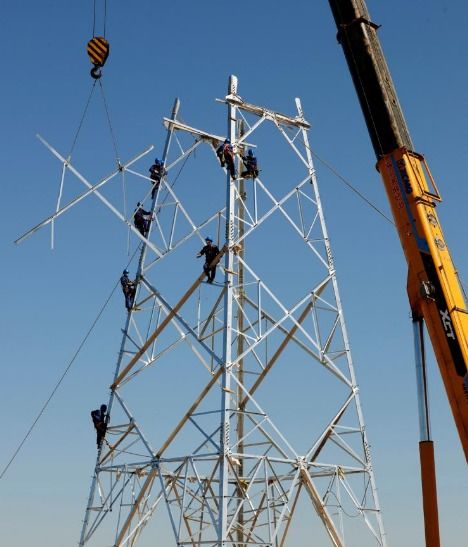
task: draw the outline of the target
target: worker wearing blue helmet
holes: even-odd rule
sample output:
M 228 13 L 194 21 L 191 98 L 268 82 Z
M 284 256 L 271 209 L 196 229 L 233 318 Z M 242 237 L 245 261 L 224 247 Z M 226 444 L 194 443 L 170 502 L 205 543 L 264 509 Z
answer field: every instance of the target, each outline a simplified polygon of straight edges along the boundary
M 166 170 L 162 161 L 157 158 L 156 157 L 154 163 L 149 169 L 151 182 L 152 184 L 152 192 L 151 197 L 153 200 L 155 196 L 160 185 L 161 179 L 167 174 Z
M 227 168 L 232 178 L 234 179 L 236 178 L 235 157 L 233 148 L 229 139 L 227 137 L 222 144 L 217 148 L 216 153 L 217 156 L 220 161 L 221 166 Z
M 135 282 L 128 277 L 129 273 L 129 269 L 125 269 L 120 279 L 122 289 L 125 299 L 125 305 L 128 312 L 132 309 L 136 292 L 136 286 Z
M 216 264 L 212 266 L 212 263 L 219 253 L 219 248 L 213 244 L 213 240 L 209 235 L 205 239 L 206 244 L 195 257 L 200 258 L 203 254 L 205 257 L 205 263 L 203 267 L 205 273 L 207 277 L 207 281 L 210 285 L 214 281 L 216 273 Z

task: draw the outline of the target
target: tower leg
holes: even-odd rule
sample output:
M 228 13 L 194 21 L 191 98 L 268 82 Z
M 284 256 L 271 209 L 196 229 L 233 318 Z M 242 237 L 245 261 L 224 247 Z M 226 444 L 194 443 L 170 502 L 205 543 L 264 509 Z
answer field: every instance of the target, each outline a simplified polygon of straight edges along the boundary
M 232 320 L 233 294 L 233 259 L 232 244 L 234 236 L 235 214 L 235 182 L 227 170 L 226 217 L 225 289 L 224 304 L 223 366 L 221 398 L 220 451 L 219 492 L 219 517 L 218 546 L 224 547 L 228 542 L 227 531 L 228 525 L 227 523 L 229 494 L 229 479 L 228 475 L 230 443 L 231 388 L 232 336 L 233 327 Z M 237 135 L 236 118 L 236 107 L 228 104 L 228 132 L 231 142 L 235 144 Z M 237 79 L 234 75 L 229 78 L 229 93 L 234 95 L 237 91 Z

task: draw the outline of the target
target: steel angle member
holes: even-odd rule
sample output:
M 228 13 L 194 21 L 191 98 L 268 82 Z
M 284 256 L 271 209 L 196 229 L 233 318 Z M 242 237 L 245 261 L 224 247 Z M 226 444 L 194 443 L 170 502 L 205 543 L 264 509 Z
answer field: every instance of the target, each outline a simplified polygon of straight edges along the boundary
M 224 141 L 226 137 L 209 133 L 205 131 L 195 128 L 179 121 L 167 118 L 163 118 L 163 123 L 166 129 L 171 128 L 175 130 L 185 131 L 199 137 L 211 141 L 215 147 L 216 146 Z M 242 146 L 253 148 L 257 148 L 257 145 L 253 143 L 242 142 Z

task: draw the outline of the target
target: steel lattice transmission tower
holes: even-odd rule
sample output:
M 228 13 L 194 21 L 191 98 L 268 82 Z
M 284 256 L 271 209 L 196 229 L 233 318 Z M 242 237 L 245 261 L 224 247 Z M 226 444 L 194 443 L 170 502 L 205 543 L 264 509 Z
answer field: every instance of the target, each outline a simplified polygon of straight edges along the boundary
M 167 138 L 163 158 L 167 171 L 152 201 L 153 219 L 147 239 L 135 231 L 130 220 L 114 210 L 142 241 L 137 277 L 136 311 L 128 312 L 108 405 L 111 416 L 106 443 L 99 449 L 79 546 L 177 545 L 221 547 L 313 545 L 357 546 L 386 545 L 366 433 L 326 227 L 308 140 L 308 125 L 296 98 L 297 116 L 287 116 L 246 102 L 237 93 L 237 79 L 232 75 L 224 102 L 227 108 L 228 135 L 237 153 L 237 179 L 222 174 L 215 151 L 225 137 L 191 127 L 179 121 L 177 100 L 171 118 L 166 120 Z M 210 233 L 220 246 L 217 280 L 212 286 L 205 284 L 201 266 L 193 258 Z M 257 179 L 241 178 L 241 156 L 258 145 L 261 172 Z M 189 174 L 183 179 L 182 167 L 196 153 L 204 169 L 185 167 Z M 147 178 L 128 163 L 122 167 L 128 176 Z

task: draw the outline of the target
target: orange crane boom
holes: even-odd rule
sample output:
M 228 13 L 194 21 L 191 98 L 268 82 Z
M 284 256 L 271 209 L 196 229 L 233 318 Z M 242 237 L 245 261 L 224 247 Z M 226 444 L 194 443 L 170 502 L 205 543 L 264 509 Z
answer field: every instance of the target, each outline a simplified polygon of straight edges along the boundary
M 441 200 L 439 192 L 422 155 L 415 152 L 405 120 L 377 34 L 378 25 L 372 22 L 364 0 L 328 0 L 339 32 L 338 39 L 343 49 L 377 158 L 377 167 L 384 184 L 408 267 L 407 289 L 414 325 L 421 438 L 420 450 L 426 545 L 436 547 L 440 545 L 437 514 L 437 503 L 434 458 L 430 430 L 423 334 L 423 321 L 427 327 L 465 456 L 468 462 L 468 313 L 462 289 L 436 211 L 436 206 Z

